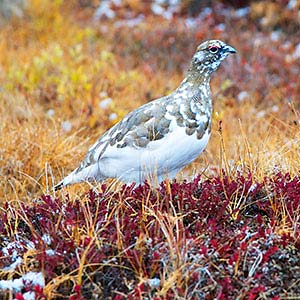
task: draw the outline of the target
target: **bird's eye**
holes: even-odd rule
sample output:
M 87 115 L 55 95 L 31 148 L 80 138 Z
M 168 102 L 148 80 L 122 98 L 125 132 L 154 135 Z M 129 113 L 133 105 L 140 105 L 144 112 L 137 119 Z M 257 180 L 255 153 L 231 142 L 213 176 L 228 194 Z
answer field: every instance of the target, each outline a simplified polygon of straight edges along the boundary
M 219 48 L 220 47 L 214 46 L 210 46 L 209 49 L 210 52 L 214 54 L 218 52 Z

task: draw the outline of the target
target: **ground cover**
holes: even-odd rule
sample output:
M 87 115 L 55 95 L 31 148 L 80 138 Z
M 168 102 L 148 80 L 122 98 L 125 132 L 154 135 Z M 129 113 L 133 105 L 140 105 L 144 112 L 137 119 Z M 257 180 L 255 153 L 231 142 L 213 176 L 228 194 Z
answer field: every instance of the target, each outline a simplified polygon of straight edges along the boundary
M 201 7 L 193 7 L 190 1 L 182 1 L 174 11 L 168 6 L 159 8 L 157 3 L 128 1 L 124 5 L 110 4 L 111 15 L 105 15 L 90 1 L 32 1 L 22 11 L 23 16 L 2 19 L 0 34 L 0 143 L 0 216 L 0 299 L 248 299 L 292 299 L 299 296 L 299 234 L 300 186 L 299 179 L 300 159 L 299 74 L 300 66 L 299 1 L 274 2 L 265 1 L 245 3 L 242 7 L 233 7 L 227 2 L 207 3 Z M 238 55 L 229 59 L 213 77 L 214 121 L 212 136 L 207 149 L 198 160 L 179 174 L 177 181 L 163 183 L 158 189 L 146 185 L 141 187 L 124 186 L 110 182 L 92 187 L 86 183 L 54 194 L 52 186 L 76 166 L 96 138 L 131 110 L 148 101 L 166 94 L 177 87 L 197 45 L 204 40 L 212 38 L 222 39 L 238 49 Z

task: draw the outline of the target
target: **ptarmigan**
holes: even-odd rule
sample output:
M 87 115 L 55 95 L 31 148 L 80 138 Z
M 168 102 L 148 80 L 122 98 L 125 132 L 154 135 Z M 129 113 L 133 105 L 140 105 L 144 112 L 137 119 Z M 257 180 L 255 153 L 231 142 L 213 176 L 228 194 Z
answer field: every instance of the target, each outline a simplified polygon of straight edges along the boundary
M 68 185 L 85 181 L 102 181 L 108 178 L 116 178 L 127 183 L 133 182 L 140 184 L 147 180 L 155 180 L 159 182 L 167 178 L 173 178 L 184 167 L 196 159 L 206 146 L 210 137 L 212 116 L 212 105 L 210 83 L 211 74 L 218 69 L 221 62 L 231 53 L 236 53 L 235 49 L 219 40 L 209 40 L 199 45 L 193 57 L 185 78 L 176 90 L 170 94 L 145 104 L 131 112 L 106 132 L 100 138 L 89 150 L 84 159 L 78 167 L 55 186 L 55 190 Z

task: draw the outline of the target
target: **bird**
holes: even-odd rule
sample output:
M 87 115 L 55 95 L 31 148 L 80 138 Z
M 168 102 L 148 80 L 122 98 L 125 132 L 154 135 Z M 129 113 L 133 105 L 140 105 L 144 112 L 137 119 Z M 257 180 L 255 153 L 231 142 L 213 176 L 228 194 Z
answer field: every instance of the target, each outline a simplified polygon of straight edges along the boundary
M 147 181 L 155 180 L 159 183 L 166 179 L 172 179 L 183 168 L 195 160 L 207 146 L 211 132 L 213 107 L 212 103 L 210 83 L 211 76 L 219 67 L 222 61 L 231 53 L 236 53 L 236 49 L 220 40 L 209 40 L 200 44 L 197 48 L 184 78 L 176 90 L 170 94 L 149 102 L 132 111 L 102 135 L 95 144 L 90 147 L 85 157 L 76 169 L 54 186 L 54 190 L 76 183 L 95 181 L 102 182 L 109 178 L 115 178 L 127 184 L 134 183 L 139 185 Z

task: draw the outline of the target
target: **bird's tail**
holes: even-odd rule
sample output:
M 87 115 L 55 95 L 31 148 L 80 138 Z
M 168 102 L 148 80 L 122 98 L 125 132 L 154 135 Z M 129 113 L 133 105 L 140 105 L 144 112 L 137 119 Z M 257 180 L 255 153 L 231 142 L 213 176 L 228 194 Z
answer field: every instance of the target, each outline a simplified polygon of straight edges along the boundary
M 64 180 L 61 181 L 57 184 L 54 186 L 54 191 L 57 191 L 61 189 L 64 185 Z
M 76 175 L 76 170 L 74 170 L 74 171 L 70 173 L 70 174 L 65 177 L 59 182 L 54 186 L 54 190 L 56 191 L 62 188 L 71 184 L 79 182 L 80 181 L 75 179 L 77 178 L 73 176 Z

